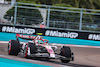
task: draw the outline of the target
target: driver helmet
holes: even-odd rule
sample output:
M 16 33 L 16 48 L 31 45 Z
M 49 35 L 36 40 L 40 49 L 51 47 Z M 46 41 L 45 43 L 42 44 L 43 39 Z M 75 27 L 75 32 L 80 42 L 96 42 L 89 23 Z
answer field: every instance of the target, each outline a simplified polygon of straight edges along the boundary
M 39 45 L 40 44 L 43 44 L 43 41 L 42 40 L 38 40 Z

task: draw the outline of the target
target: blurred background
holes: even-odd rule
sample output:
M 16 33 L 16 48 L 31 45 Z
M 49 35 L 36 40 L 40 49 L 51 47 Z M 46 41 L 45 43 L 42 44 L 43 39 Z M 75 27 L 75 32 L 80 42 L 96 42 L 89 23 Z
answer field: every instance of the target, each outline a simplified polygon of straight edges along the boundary
M 0 24 L 4 24 L 21 25 L 25 25 L 35 27 L 40 27 L 38 26 L 42 23 L 40 22 L 44 22 L 47 28 L 58 28 L 70 30 L 88 31 L 96 32 L 100 32 L 100 18 L 99 20 L 100 16 L 100 0 L 69 0 L 71 1 L 67 0 L 0 0 Z

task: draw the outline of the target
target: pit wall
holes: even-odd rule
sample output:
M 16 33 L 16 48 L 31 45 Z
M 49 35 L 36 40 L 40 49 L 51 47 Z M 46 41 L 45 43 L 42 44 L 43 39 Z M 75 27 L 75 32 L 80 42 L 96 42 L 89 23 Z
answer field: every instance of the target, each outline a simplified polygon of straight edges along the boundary
M 35 35 L 41 35 L 45 38 L 43 39 L 48 39 L 49 41 L 49 43 L 53 43 L 66 44 L 77 45 L 81 45 L 96 46 L 100 46 L 100 41 L 99 43 L 100 37 L 100 33 L 85 32 L 75 31 L 66 30 L 56 29 L 52 29 L 48 28 L 50 29 L 44 28 L 37 28 L 33 27 L 21 26 L 5 25 L 0 24 L 0 41 L 8 41 L 12 39 L 14 39 L 15 41 L 16 37 L 15 39 L 16 33 L 22 34 L 26 34 L 29 35 L 27 34 L 31 35 L 29 34 L 37 36 Z M 25 40 L 20 40 L 23 41 Z

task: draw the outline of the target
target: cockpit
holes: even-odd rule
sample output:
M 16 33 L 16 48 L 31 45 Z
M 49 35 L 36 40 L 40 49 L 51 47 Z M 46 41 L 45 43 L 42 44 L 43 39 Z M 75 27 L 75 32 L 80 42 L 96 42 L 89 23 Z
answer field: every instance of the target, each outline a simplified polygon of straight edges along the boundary
M 43 44 L 44 42 L 42 40 L 38 40 L 38 44 Z

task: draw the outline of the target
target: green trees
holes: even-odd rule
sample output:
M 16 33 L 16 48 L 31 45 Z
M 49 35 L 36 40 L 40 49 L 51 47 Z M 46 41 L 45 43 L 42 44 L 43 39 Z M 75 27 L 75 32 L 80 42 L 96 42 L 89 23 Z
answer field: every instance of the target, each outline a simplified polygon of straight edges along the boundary
M 78 13 L 70 12 L 73 11 L 80 11 L 82 10 L 67 9 L 68 8 L 62 9 L 64 8 L 59 8 L 51 7 L 50 16 L 50 25 L 48 26 L 53 27 L 61 28 L 72 29 L 79 29 L 80 16 L 80 12 Z M 98 9 L 99 11 L 100 7 L 100 0 L 17 0 L 17 2 L 30 3 L 35 4 L 39 4 L 50 5 L 55 6 L 70 7 L 80 8 L 93 9 Z M 19 9 L 18 7 L 17 18 L 17 22 L 21 24 L 29 25 L 38 24 L 42 22 L 43 20 L 42 16 L 41 15 L 39 10 L 31 9 L 33 10 L 25 9 Z M 85 29 L 89 30 L 87 29 L 93 29 L 85 26 L 93 24 L 95 25 L 95 24 L 99 25 L 100 19 L 99 21 L 100 16 L 98 15 L 87 14 L 83 13 L 82 20 L 83 25 L 82 29 L 87 30 Z M 13 16 L 14 14 L 15 13 L 10 11 L 14 11 L 14 7 L 13 9 L 9 10 L 5 16 L 5 18 Z M 83 10 L 83 12 L 98 13 L 100 12 L 92 11 Z M 51 10 L 54 9 L 60 10 L 62 11 Z M 33 7 L 31 6 L 27 5 L 29 6 L 27 7 Z M 46 7 L 42 7 L 40 8 L 44 8 Z M 65 10 L 65 12 L 63 11 L 61 10 Z M 7 19 L 11 20 L 9 18 Z M 35 7 L 37 7 L 36 5 Z
M 50 5 L 63 4 L 68 4 L 74 7 L 81 8 L 94 9 L 100 9 L 100 5 L 98 4 L 100 4 L 100 0 L 17 0 L 17 2 L 21 2 L 30 3 L 43 4 Z
M 63 4 L 68 4 L 72 6 L 77 8 L 81 8 L 94 9 L 100 9 L 100 5 L 98 4 L 100 4 L 100 0 L 15 0 L 18 2 L 30 3 L 39 4 L 43 4 L 50 5 Z M 8 1 L 12 1 L 10 0 L 5 0 Z
M 17 8 L 17 12 L 16 23 L 18 24 L 27 25 L 31 25 L 40 24 L 42 21 L 42 17 L 39 10 L 37 9 L 33 9 L 21 8 Z M 14 7 L 12 8 L 6 12 L 5 16 L 4 17 L 5 19 L 10 20 L 11 20 L 11 17 L 14 17 L 14 14 L 15 8 Z M 14 25 L 14 21 L 13 21 L 12 22 Z M 14 18 L 13 19 L 14 20 Z

